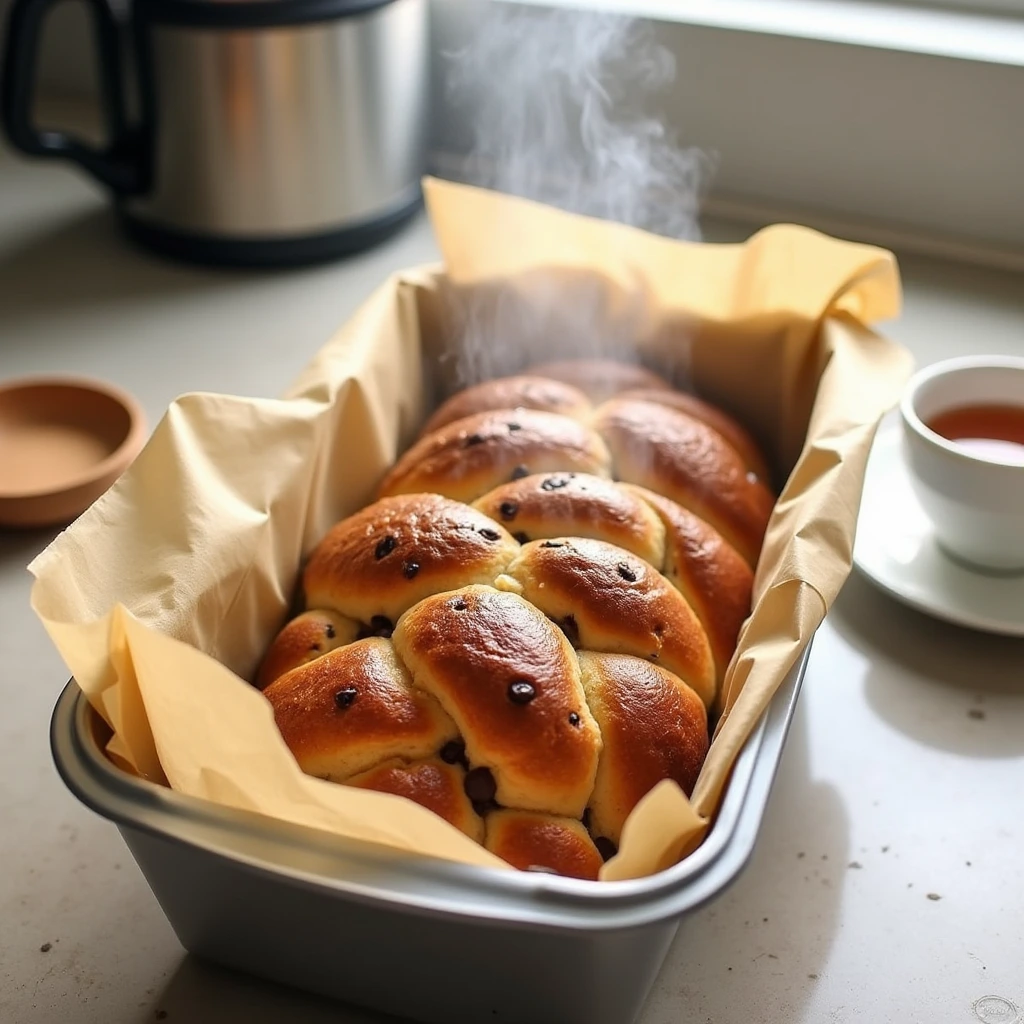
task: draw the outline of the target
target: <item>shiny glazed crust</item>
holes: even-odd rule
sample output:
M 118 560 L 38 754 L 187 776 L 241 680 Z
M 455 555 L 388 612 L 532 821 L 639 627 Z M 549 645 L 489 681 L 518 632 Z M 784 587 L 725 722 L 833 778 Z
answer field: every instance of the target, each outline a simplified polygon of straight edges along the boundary
M 606 542 L 574 538 L 527 543 L 505 574 L 514 584 L 501 579 L 498 585 L 514 589 L 563 628 L 576 646 L 586 650 L 634 655 L 658 664 L 680 676 L 710 704 L 715 695 L 715 665 L 706 633 L 682 594 L 649 564 Z
M 760 477 L 765 463 L 750 436 L 731 418 L 638 367 L 596 360 L 535 368 L 529 375 L 479 385 L 448 400 L 385 478 L 378 501 L 336 525 L 310 555 L 301 579 L 307 611 L 285 626 L 271 644 L 256 677 L 302 770 L 336 781 L 412 799 L 515 865 L 593 879 L 619 842 L 623 823 L 640 798 L 664 778 L 690 792 L 708 750 L 708 717 L 750 607 L 753 570 L 774 498 Z
M 637 389 L 623 393 L 618 397 L 650 402 L 675 409 L 703 422 L 715 430 L 733 447 L 743 460 L 746 468 L 754 473 L 763 483 L 770 480 L 769 468 L 759 447 L 749 432 L 734 419 L 715 406 L 693 395 L 679 391 L 662 389 Z
M 434 812 L 478 843 L 483 843 L 485 822 L 475 812 L 464 790 L 465 771 L 461 766 L 448 764 L 438 758 L 409 763 L 397 759 L 388 761 L 370 770 L 348 779 L 347 785 L 391 794 L 409 799 Z
M 353 642 L 359 637 L 360 623 L 330 611 L 320 609 L 306 612 L 293 619 L 283 627 L 271 643 L 258 670 L 255 685 L 262 690 L 275 680 L 289 671 L 322 656 L 330 651 Z
M 416 442 L 398 461 L 382 482 L 379 493 L 383 496 L 416 492 L 435 492 L 460 501 L 471 502 L 502 483 L 533 473 L 560 470 L 586 472 L 601 476 L 609 476 L 610 458 L 604 442 L 593 431 L 572 419 L 557 414 L 524 409 L 484 412 L 455 421 Z
M 498 487 L 475 502 L 475 507 L 503 525 L 520 542 L 561 537 L 592 538 L 614 544 L 659 567 L 664 563 L 665 529 L 658 515 L 641 499 L 627 488 L 608 480 L 588 474 L 562 472 L 530 476 Z
M 408 672 L 396 657 L 391 641 L 372 637 L 331 652 L 280 677 L 264 690 L 283 738 L 305 773 L 339 783 L 392 757 L 415 759 L 431 756 L 459 735 L 455 724 L 431 696 L 412 687 Z
M 382 499 L 334 526 L 312 553 L 302 577 L 307 601 L 314 607 L 331 608 L 364 624 L 370 631 L 388 632 L 403 612 L 428 595 L 472 583 L 490 583 L 518 552 L 519 545 L 502 526 L 469 506 L 432 494 L 413 494 Z M 388 621 L 374 623 L 378 617 Z
M 753 570 L 734 548 L 712 527 L 698 516 L 666 498 L 641 488 L 629 488 L 662 518 L 666 531 L 664 574 L 682 593 L 700 620 L 708 636 L 716 667 L 716 678 L 720 685 L 736 647 L 740 629 L 750 613 L 753 581 Z
M 543 377 L 522 375 L 487 381 L 456 393 L 439 407 L 422 428 L 420 436 L 425 436 L 454 421 L 485 411 L 528 409 L 556 413 L 583 420 L 590 414 L 591 405 L 584 393 L 570 385 Z
M 600 402 L 625 391 L 639 389 L 673 390 L 667 380 L 640 365 L 609 359 L 581 359 L 554 361 L 529 367 L 526 372 L 530 375 L 549 378 L 573 386 L 581 391 L 593 402 Z
M 616 398 L 597 410 L 593 425 L 604 438 L 613 456 L 616 479 L 639 485 L 666 496 L 701 516 L 729 541 L 752 566 L 756 562 L 774 500 L 769 490 L 748 470 L 737 452 L 713 428 L 689 415 L 650 402 Z
M 513 810 L 495 811 L 487 817 L 484 845 L 488 850 L 521 870 L 544 870 L 570 877 L 588 880 L 597 880 L 603 859 L 585 827 L 577 820 L 532 812 Z
M 671 673 L 638 658 L 581 652 L 579 659 L 588 702 L 598 722 L 604 741 L 597 777 L 589 806 L 591 831 L 618 844 L 624 822 L 638 801 L 661 780 L 670 779 L 690 796 L 709 747 L 707 718 L 704 705 L 693 690 Z
M 456 723 L 465 743 L 470 767 L 489 769 L 496 785 L 495 798 L 500 805 L 580 817 L 593 785 L 601 739 L 584 699 L 577 660 L 565 637 L 532 605 L 515 595 L 477 586 L 425 599 L 401 618 L 394 633 L 394 646 L 412 675 L 415 685 L 433 695 Z

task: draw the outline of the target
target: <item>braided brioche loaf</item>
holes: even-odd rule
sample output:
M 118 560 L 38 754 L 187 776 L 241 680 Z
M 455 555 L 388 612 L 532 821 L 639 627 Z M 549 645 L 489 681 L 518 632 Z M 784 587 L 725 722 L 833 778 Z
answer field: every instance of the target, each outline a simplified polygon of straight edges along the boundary
M 334 526 L 312 553 L 301 576 L 306 611 L 287 624 L 270 645 L 255 681 L 270 702 L 283 737 L 304 772 L 332 781 L 405 796 L 432 810 L 512 865 L 592 879 L 618 844 L 623 824 L 636 803 L 659 781 L 671 778 L 689 795 L 708 751 L 708 716 L 750 606 L 752 571 L 773 504 L 763 457 L 749 435 L 730 417 L 639 367 L 595 360 L 548 365 L 466 389 L 444 403 L 382 481 L 377 501 Z

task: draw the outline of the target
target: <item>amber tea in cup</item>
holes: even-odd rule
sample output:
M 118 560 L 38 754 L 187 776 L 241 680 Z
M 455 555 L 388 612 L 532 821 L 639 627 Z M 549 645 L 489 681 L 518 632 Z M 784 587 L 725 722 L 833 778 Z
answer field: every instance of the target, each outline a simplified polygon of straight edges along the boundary
M 957 407 L 940 413 L 927 421 L 927 426 L 933 431 L 979 457 L 999 462 L 1024 463 L 1024 405 L 994 404 L 974 404 Z
M 936 541 L 947 554 L 980 570 L 1000 572 L 1024 572 L 1024 357 L 992 355 L 951 359 L 924 368 L 911 379 L 900 405 L 905 455 L 913 490 L 932 523 Z

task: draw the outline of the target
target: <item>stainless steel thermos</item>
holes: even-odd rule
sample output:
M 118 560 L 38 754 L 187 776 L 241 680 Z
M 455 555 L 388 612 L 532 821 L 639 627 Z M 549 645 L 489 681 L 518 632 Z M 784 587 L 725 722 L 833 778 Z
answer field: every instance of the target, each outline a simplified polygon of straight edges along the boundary
M 204 262 L 258 265 L 303 263 L 360 250 L 386 236 L 419 207 L 428 111 L 427 0 L 135 0 L 123 33 L 107 0 L 88 0 L 94 16 L 108 143 L 99 149 L 67 133 L 37 130 L 31 119 L 34 70 L 43 18 L 59 0 L 15 0 L 10 16 L 3 84 L 3 122 L 11 143 L 28 154 L 74 160 L 109 189 L 127 232 L 139 242 L 172 255 Z

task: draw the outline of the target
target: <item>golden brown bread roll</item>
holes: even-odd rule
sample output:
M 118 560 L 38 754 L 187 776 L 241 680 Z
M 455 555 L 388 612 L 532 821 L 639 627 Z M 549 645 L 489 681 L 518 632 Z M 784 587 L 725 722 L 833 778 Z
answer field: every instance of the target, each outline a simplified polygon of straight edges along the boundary
M 472 583 L 491 583 L 520 549 L 518 544 L 500 524 L 468 506 L 433 494 L 411 494 L 382 499 L 335 525 L 313 551 L 302 577 L 307 602 L 314 607 L 330 608 L 362 623 L 366 632 L 388 635 L 400 615 L 424 596 Z
M 334 612 L 320 609 L 306 612 L 289 621 L 275 637 L 265 655 L 257 673 L 256 686 L 261 690 L 287 672 L 317 658 L 330 651 L 353 642 L 357 639 L 361 628 L 359 623 Z
M 601 402 L 625 391 L 639 389 L 672 390 L 671 386 L 664 378 L 639 365 L 616 360 L 595 358 L 591 359 L 565 360 L 550 362 L 529 367 L 525 372 L 530 375 L 549 378 L 573 386 L 581 391 L 593 402 Z
M 717 683 L 719 687 L 736 646 L 741 627 L 750 613 L 753 571 L 743 558 L 706 522 L 674 502 L 638 487 L 629 487 L 662 518 L 666 531 L 664 574 L 681 592 L 700 620 L 707 634 L 715 662 Z
M 629 654 L 653 661 L 684 679 L 710 705 L 716 694 L 716 670 L 707 634 L 683 595 L 649 564 L 612 544 L 583 538 L 564 538 L 527 543 L 497 585 L 515 591 L 557 623 L 575 646 L 592 651 Z
M 588 474 L 540 474 L 498 487 L 477 501 L 474 506 L 500 522 L 522 543 L 562 537 L 598 539 L 628 550 L 661 571 L 688 602 L 708 634 L 719 685 L 734 651 L 740 628 L 749 614 L 753 572 L 742 557 L 706 522 L 674 502 L 642 488 L 586 475 Z
M 513 810 L 500 810 L 487 815 L 485 848 L 521 870 L 542 870 L 585 880 L 597 880 L 603 859 L 585 827 L 577 820 L 538 813 Z
M 707 520 L 753 566 L 756 562 L 774 500 L 765 485 L 747 469 L 738 453 L 714 429 L 682 412 L 649 402 L 630 399 L 613 399 L 596 411 L 594 425 L 607 444 L 613 456 L 616 479 L 645 487 L 677 502 Z
M 412 800 L 439 815 L 478 843 L 483 843 L 485 822 L 475 812 L 465 792 L 465 771 L 461 766 L 448 764 L 437 757 L 411 763 L 393 759 L 347 780 L 347 785 L 391 794 Z
M 551 413 L 523 409 L 479 413 L 451 423 L 416 442 L 398 461 L 382 482 L 379 492 L 382 496 L 418 492 L 435 492 L 460 501 L 470 502 L 502 483 L 535 473 L 561 470 L 587 472 L 602 476 L 609 476 L 610 460 L 607 449 L 600 437 L 587 427 L 567 417 Z
M 528 375 L 487 383 L 450 398 L 383 480 L 378 501 L 336 525 L 313 551 L 302 575 L 306 612 L 284 627 L 269 648 L 257 678 L 303 771 L 347 784 L 386 792 L 421 803 L 516 866 L 594 878 L 619 841 L 623 823 L 639 799 L 662 779 L 672 779 L 689 794 L 708 750 L 708 716 L 750 606 L 753 571 L 773 497 L 757 475 L 764 460 L 742 427 L 707 404 L 669 390 L 667 383 L 642 368 L 599 360 L 540 368 L 551 380 Z
M 469 796 L 482 805 L 493 799 L 504 806 L 580 818 L 592 788 L 601 738 L 584 699 L 576 656 L 564 636 L 532 605 L 515 595 L 478 585 L 425 599 L 400 618 L 392 640 L 417 687 L 432 694 L 458 725 L 471 769 L 467 782 Z
M 520 542 L 561 537 L 591 538 L 608 542 L 629 551 L 659 568 L 663 565 L 665 553 L 665 529 L 659 517 L 646 502 L 622 485 L 589 474 L 563 473 L 531 475 L 494 489 L 474 503 L 475 507 L 503 525 Z
M 456 393 L 440 406 L 422 428 L 420 436 L 427 435 L 452 422 L 484 411 L 527 409 L 563 414 L 584 421 L 591 411 L 591 404 L 583 393 L 570 385 L 544 377 L 521 375 L 487 381 Z
M 671 673 L 638 658 L 580 652 L 579 658 L 587 699 L 602 732 L 603 744 L 595 785 L 589 805 L 589 825 L 594 837 L 605 837 L 617 846 L 625 819 L 639 800 L 661 780 L 673 779 L 689 797 L 709 748 L 707 717 L 704 705 L 695 692 Z
M 764 482 L 770 481 L 770 473 L 765 458 L 750 433 L 736 420 L 717 407 L 691 394 L 663 389 L 640 389 L 623 392 L 619 397 L 651 402 L 675 409 L 702 421 L 715 430 L 734 448 L 744 461 L 746 467 Z
M 396 656 L 391 641 L 372 637 L 333 651 L 282 676 L 263 691 L 272 706 L 279 731 L 304 772 L 339 783 L 390 758 L 420 759 L 436 753 L 448 742 L 458 738 L 458 728 L 433 697 L 413 687 L 408 673 Z

